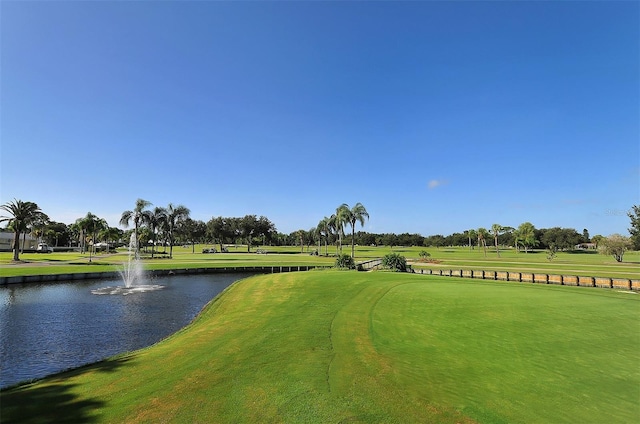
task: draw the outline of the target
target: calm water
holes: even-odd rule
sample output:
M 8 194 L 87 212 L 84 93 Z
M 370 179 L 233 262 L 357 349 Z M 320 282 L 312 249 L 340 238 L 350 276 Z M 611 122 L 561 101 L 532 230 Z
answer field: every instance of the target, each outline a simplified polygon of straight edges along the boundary
M 187 325 L 205 305 L 230 284 L 251 274 L 210 274 L 193 276 L 174 276 L 158 278 L 151 283 L 165 286 L 163 290 L 125 295 L 92 295 L 91 290 L 107 286 L 124 285 L 120 280 L 101 280 L 48 284 L 19 284 L 0 287 L 0 388 L 94 362 L 116 354 L 134 350 L 153 344 Z

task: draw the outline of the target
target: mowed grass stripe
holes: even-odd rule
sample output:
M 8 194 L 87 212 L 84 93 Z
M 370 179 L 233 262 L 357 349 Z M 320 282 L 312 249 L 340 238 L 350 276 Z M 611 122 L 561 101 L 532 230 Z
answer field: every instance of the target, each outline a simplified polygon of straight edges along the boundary
M 627 422 L 639 416 L 640 376 L 634 360 L 640 344 L 637 329 L 639 315 L 637 295 L 587 288 L 509 284 L 404 274 L 326 271 L 256 276 L 233 285 L 207 307 L 191 325 L 155 346 L 1 393 L 3 422 L 287 422 L 497 422 Z

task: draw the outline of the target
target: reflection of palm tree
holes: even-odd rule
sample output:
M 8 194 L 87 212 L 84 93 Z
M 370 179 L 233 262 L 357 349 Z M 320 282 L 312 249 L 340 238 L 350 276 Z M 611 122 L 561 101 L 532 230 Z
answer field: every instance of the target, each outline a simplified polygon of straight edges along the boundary
M 361 203 L 357 203 L 352 209 L 346 204 L 341 205 L 338 209 L 342 211 L 344 218 L 344 222 L 348 223 L 351 227 L 352 231 L 351 244 L 351 258 L 355 257 L 354 249 L 355 243 L 355 226 L 357 222 L 360 222 L 361 226 L 364 226 L 365 218 L 368 219 L 369 215 L 365 207 Z
M 152 205 L 152 203 L 142 199 L 137 199 L 135 208 L 132 212 L 128 210 L 123 212 L 120 220 L 120 224 L 126 227 L 128 227 L 130 221 L 133 221 L 134 225 L 134 235 L 136 243 L 135 248 L 135 255 L 137 259 L 139 255 L 138 233 L 141 225 L 149 221 L 149 219 L 151 212 L 144 209 L 147 207 Z
M 27 201 L 25 202 L 15 199 L 12 201 L 4 204 L 0 206 L 1 209 L 10 214 L 10 216 L 4 217 L 6 216 L 0 217 L 0 222 L 7 222 L 9 226 L 13 228 L 14 233 L 13 250 L 13 261 L 19 261 L 19 240 L 21 231 L 26 231 L 27 226 L 33 221 L 46 216 L 40 209 L 36 203 Z

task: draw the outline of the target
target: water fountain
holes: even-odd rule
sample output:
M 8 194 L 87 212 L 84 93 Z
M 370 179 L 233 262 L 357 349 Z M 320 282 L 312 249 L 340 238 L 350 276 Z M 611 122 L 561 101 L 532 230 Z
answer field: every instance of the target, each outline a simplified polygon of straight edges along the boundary
M 158 290 L 165 287 L 161 285 L 151 284 L 138 284 L 144 280 L 143 263 L 137 258 L 137 241 L 135 231 L 131 236 L 128 251 L 128 260 L 119 272 L 124 282 L 124 286 L 105 287 L 93 290 L 90 292 L 97 295 L 116 294 L 126 295 L 136 293 Z

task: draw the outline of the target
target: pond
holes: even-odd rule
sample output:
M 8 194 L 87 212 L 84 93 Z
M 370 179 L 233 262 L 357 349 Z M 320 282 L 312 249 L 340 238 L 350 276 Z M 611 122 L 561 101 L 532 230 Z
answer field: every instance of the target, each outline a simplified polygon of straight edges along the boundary
M 120 280 L 94 280 L 51 283 L 12 284 L 0 287 L 0 362 L 2 369 L 0 376 L 0 389 L 20 382 L 41 378 L 51 374 L 95 362 L 117 354 L 135 350 L 151 345 L 174 333 L 191 322 L 207 303 L 232 283 L 254 274 L 246 273 L 210 274 L 188 276 L 171 276 L 154 279 L 153 283 L 164 286 L 161 290 L 123 295 L 96 295 L 91 292 L 102 287 L 124 285 Z

